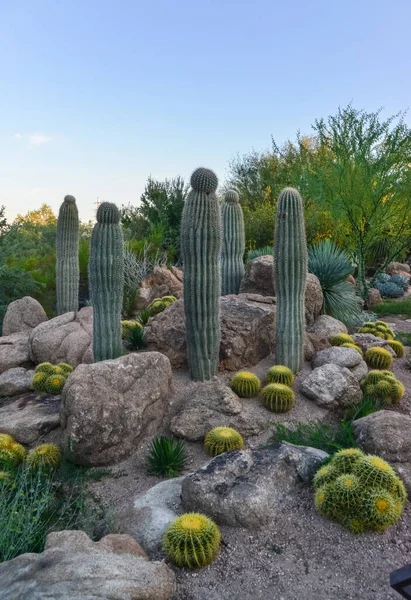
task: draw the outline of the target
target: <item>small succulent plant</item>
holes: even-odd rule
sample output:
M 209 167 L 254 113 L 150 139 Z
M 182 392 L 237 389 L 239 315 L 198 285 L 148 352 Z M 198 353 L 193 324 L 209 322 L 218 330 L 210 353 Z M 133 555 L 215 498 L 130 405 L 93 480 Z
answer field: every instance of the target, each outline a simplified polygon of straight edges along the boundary
M 274 383 L 278 383 L 286 385 L 290 387 L 294 384 L 294 380 L 295 378 L 293 372 L 287 367 L 283 365 L 276 365 L 271 367 L 268 372 L 266 378 L 268 384 Z
M 346 343 L 350 343 L 353 344 L 354 340 L 350 335 L 342 333 L 333 336 L 330 340 L 331 345 L 334 346 L 341 346 Z
M 204 515 L 197 513 L 187 513 L 178 517 L 172 522 L 164 533 L 163 542 L 163 548 L 166 555 L 170 561 L 179 567 L 194 568 L 200 568 L 212 562 L 218 554 L 221 540 L 221 534 L 217 525 L 210 519 Z
M 39 469 L 49 471 L 57 469 L 61 461 L 61 454 L 59 448 L 54 444 L 42 444 L 29 451 L 26 457 L 26 464 L 29 469 Z
M 262 391 L 262 402 L 266 408 L 273 412 L 280 413 L 287 412 L 293 408 L 295 404 L 295 395 L 293 391 L 289 386 L 278 383 L 272 383 L 264 387 Z
M 206 452 L 214 457 L 228 451 L 239 450 L 243 448 L 244 444 L 243 438 L 239 432 L 232 428 L 223 426 L 221 427 L 217 427 L 209 431 L 206 435 L 204 444 Z
M 179 476 L 186 464 L 188 459 L 186 447 L 183 441 L 172 437 L 160 436 L 153 439 L 149 451 L 147 461 L 147 468 L 148 474 L 170 478 Z
M 385 370 L 389 368 L 392 364 L 393 360 L 392 355 L 385 349 L 381 347 L 370 347 L 366 352 L 364 357 L 367 364 L 370 368 L 375 369 L 381 369 Z
M 249 398 L 257 396 L 261 388 L 261 383 L 259 378 L 254 374 L 250 372 L 246 371 L 241 371 L 234 376 L 231 381 L 231 387 L 234 392 L 240 397 Z

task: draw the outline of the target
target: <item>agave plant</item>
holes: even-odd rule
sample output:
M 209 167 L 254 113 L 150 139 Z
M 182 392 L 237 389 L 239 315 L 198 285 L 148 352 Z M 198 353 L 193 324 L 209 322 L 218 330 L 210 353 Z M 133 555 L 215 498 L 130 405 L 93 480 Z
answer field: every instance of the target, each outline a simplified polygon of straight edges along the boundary
M 148 474 L 153 475 L 167 477 L 177 477 L 185 467 L 188 458 L 186 448 L 183 441 L 172 437 L 160 436 L 153 439 L 149 451 L 147 459 L 147 466 Z
M 350 322 L 357 317 L 361 310 L 362 305 L 362 301 L 356 294 L 352 284 L 347 281 L 348 276 L 352 274 L 353 268 L 351 261 L 347 253 L 341 249 L 329 240 L 322 240 L 309 248 L 309 259 L 308 268 L 310 272 L 316 275 L 320 282 L 324 297 L 322 312 L 338 319 L 344 322 Z
M 145 338 L 145 331 L 143 326 L 136 326 L 130 328 L 127 332 L 124 339 L 126 347 L 131 351 L 135 351 L 144 348 L 147 344 Z

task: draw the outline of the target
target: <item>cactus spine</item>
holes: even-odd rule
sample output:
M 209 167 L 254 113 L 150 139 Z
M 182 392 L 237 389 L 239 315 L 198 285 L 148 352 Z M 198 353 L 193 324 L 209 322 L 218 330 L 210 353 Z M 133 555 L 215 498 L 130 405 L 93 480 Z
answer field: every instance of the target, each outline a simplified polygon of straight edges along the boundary
M 116 205 L 105 202 L 99 206 L 97 213 L 97 222 L 94 227 L 92 235 L 89 268 L 89 277 L 93 310 L 93 353 L 95 362 L 116 358 L 122 355 L 121 314 L 123 296 L 124 274 L 123 241 L 123 235 L 120 223 L 120 214 Z
M 198 168 L 191 176 L 191 190 L 186 200 L 183 211 L 181 227 L 181 248 L 184 266 L 184 302 L 188 359 L 192 379 L 202 381 L 210 379 L 216 373 L 218 368 L 220 337 L 219 310 L 219 299 L 221 287 L 220 262 L 221 234 L 221 223 L 219 203 L 215 193 L 218 183 L 216 175 L 208 169 Z
M 56 249 L 56 281 L 57 311 L 59 315 L 69 312 L 78 310 L 79 280 L 79 221 L 77 205 L 74 197 L 70 195 L 66 195 L 59 211 L 57 226 Z
M 221 206 L 222 228 L 222 244 L 221 265 L 222 287 L 222 295 L 235 294 L 239 293 L 241 283 L 244 273 L 244 267 L 243 258 L 245 247 L 244 220 L 242 209 L 239 203 L 239 197 L 236 191 L 230 190 L 225 195 L 224 201 Z
M 275 230 L 274 253 L 274 282 L 277 300 L 276 313 L 276 362 L 289 368 L 295 373 L 301 368 L 303 357 L 305 315 L 304 305 L 307 270 L 307 249 L 302 200 L 298 191 L 292 188 L 285 188 L 279 196 Z

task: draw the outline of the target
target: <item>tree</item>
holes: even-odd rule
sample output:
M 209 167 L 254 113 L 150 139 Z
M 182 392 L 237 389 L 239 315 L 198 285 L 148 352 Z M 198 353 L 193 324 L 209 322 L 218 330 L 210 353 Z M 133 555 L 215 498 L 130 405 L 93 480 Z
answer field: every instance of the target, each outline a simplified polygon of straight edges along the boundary
M 55 224 L 57 221 L 56 217 L 53 212 L 52 208 L 48 204 L 43 204 L 39 209 L 30 211 L 24 216 L 18 214 L 13 223 L 19 225 L 23 224 L 42 225 L 46 225 Z
M 358 268 L 358 281 L 362 294 L 366 294 L 366 261 L 377 241 L 385 241 L 385 256 L 383 264 L 379 264 L 380 271 L 403 250 L 411 245 L 411 130 L 405 125 L 402 114 L 395 115 L 381 121 L 380 112 L 370 113 L 355 109 L 350 105 L 327 119 L 316 120 L 313 128 L 318 140 L 318 151 L 315 156 L 311 156 L 306 174 L 310 192 L 316 203 L 325 207 L 334 216 L 336 228 L 344 228 L 347 233 L 347 243 L 355 257 Z

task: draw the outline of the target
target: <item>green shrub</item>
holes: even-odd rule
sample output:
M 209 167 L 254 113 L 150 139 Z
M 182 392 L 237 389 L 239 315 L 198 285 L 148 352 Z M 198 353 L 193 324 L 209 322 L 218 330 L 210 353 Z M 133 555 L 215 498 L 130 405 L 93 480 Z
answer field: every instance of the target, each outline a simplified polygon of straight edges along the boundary
M 350 422 L 343 423 L 337 426 L 333 426 L 318 422 L 296 422 L 289 426 L 279 423 L 274 423 L 274 430 L 269 443 L 277 443 L 284 441 L 297 445 L 314 447 L 322 450 L 330 454 L 332 454 L 341 449 L 356 445 L 356 443 Z
M 182 440 L 178 440 L 172 437 L 160 436 L 153 439 L 149 451 L 147 459 L 147 466 L 148 474 L 153 475 L 170 478 L 179 476 L 182 471 L 185 467 L 188 458 L 185 444 Z

